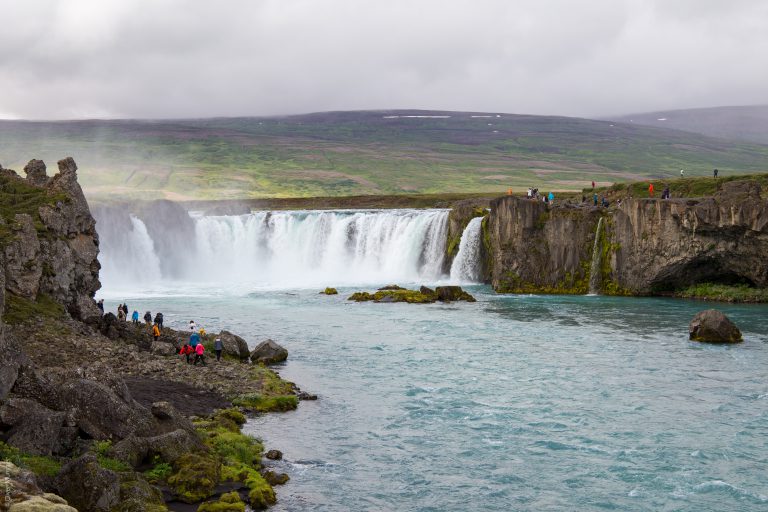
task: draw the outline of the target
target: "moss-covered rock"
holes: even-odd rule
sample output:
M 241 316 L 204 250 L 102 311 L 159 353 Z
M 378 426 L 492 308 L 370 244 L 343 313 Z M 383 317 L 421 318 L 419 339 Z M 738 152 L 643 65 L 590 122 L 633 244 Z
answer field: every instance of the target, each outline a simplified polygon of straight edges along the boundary
M 179 500 L 188 503 L 195 503 L 205 499 L 212 495 L 221 478 L 221 460 L 213 454 L 199 453 L 192 453 L 181 457 L 173 466 L 175 471 L 167 480 L 170 487 Z
M 330 287 L 326 287 L 321 293 L 320 291 L 321 294 L 330 295 L 337 295 L 338 293 L 338 291 L 334 288 Z
M 282 485 L 288 482 L 290 479 L 288 475 L 284 473 L 276 473 L 270 470 L 262 471 L 263 478 L 272 486 L 278 485 Z
M 231 492 L 222 495 L 218 500 L 203 503 L 198 507 L 197 512 L 244 512 L 245 508 L 245 504 L 241 499 L 237 492 Z

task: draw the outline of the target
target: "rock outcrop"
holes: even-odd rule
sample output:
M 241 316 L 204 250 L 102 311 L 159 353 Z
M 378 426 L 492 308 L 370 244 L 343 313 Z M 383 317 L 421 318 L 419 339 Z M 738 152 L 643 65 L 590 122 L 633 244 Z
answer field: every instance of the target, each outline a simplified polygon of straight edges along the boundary
M 272 340 L 268 339 L 260 343 L 250 354 L 251 361 L 255 363 L 262 363 L 267 365 L 280 363 L 286 360 L 288 356 L 288 351 L 283 347 Z
M 721 312 L 713 309 L 698 312 L 692 320 L 689 326 L 689 336 L 691 340 L 712 343 L 735 343 L 743 341 L 742 334 L 736 325 L 725 315 Z
M 95 229 L 95 221 L 90 213 L 87 202 L 77 181 L 77 166 L 71 157 L 58 162 L 59 173 L 51 178 L 47 178 L 45 164 L 37 159 L 26 165 L 27 178 L 23 179 L 11 170 L 2 170 L 0 177 L 5 186 L 26 198 L 8 226 L 12 235 L 0 241 L 0 250 L 3 254 L 3 272 L 7 291 L 24 300 L 36 301 L 43 295 L 62 305 L 73 318 L 82 320 L 98 317 L 99 313 L 93 298 L 99 287 L 98 236 Z
M 768 211 L 768 201 L 761 197 L 758 184 L 751 181 L 726 182 L 715 197 L 690 199 L 627 199 L 618 207 L 607 209 L 588 206 L 560 205 L 550 206 L 540 202 L 509 196 L 494 200 L 488 224 L 491 280 L 496 291 L 519 293 L 587 293 L 591 267 L 601 272 L 599 293 L 608 294 L 645 295 L 665 292 L 703 282 L 744 283 L 760 288 L 768 286 Z M 601 216 L 605 224 L 596 242 L 596 229 Z

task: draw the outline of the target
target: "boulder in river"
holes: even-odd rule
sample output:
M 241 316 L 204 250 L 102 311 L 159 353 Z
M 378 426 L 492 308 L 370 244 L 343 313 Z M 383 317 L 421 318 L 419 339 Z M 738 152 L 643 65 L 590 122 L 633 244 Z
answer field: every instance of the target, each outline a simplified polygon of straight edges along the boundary
M 450 302 L 463 300 L 469 302 L 476 302 L 476 299 L 472 295 L 465 291 L 459 286 L 440 286 L 435 288 L 435 292 L 439 301 L 444 302 Z
M 740 331 L 733 322 L 721 312 L 713 309 L 698 312 L 689 325 L 690 340 L 713 343 L 734 343 L 743 341 L 742 335 Z
M 251 353 L 250 355 L 252 362 L 263 363 L 268 365 L 278 363 L 286 360 L 288 356 L 288 352 L 289 351 L 269 338 L 259 344 Z
M 337 295 L 338 293 L 337 288 L 327 287 L 321 292 L 320 291 L 321 294 L 330 295 Z

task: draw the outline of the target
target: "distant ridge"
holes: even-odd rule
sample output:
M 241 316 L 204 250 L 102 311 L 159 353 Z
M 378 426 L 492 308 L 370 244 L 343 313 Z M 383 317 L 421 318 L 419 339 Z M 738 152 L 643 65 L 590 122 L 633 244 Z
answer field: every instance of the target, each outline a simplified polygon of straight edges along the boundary
M 733 106 L 674 110 L 635 114 L 611 118 L 610 120 L 648 126 L 682 130 L 719 138 L 768 144 L 768 104 L 757 106 Z
M 518 193 L 530 186 L 555 191 L 580 190 L 593 181 L 603 186 L 618 181 L 653 179 L 677 175 L 682 167 L 689 176 L 708 176 L 716 166 L 725 174 L 768 171 L 768 146 L 722 139 L 675 130 L 602 120 L 500 113 L 411 110 L 380 110 L 372 111 L 326 112 L 289 116 L 164 120 L 0 121 L 0 164 L 20 170 L 31 155 L 53 163 L 66 154 L 78 159 L 80 180 L 90 198 L 199 200 L 411 194 L 479 193 L 502 194 L 511 188 Z

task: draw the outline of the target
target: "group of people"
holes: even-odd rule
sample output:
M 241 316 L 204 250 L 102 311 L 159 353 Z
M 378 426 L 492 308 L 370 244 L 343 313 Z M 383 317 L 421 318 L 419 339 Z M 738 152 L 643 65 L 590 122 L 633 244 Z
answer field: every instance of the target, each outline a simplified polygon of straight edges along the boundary
M 143 317 L 143 319 L 147 327 L 151 327 L 153 337 L 156 342 L 162 333 L 164 317 L 163 318 L 163 313 L 159 312 L 154 316 L 154 321 L 150 311 L 146 311 Z M 117 308 L 117 319 L 120 321 L 127 321 L 129 310 L 127 303 L 120 303 Z M 135 309 L 131 316 L 131 320 L 134 325 L 139 325 L 139 312 Z M 101 312 L 102 316 L 104 313 L 104 302 L 102 298 L 97 302 L 97 306 Z
M 189 340 L 180 350 L 179 354 L 185 357 L 188 364 L 196 365 L 200 362 L 203 366 L 207 366 L 205 358 L 205 347 L 203 343 L 206 333 L 204 328 L 197 329 L 197 326 L 193 320 L 190 320 L 188 327 L 190 334 Z M 216 360 L 220 362 L 223 349 L 223 343 L 220 337 L 216 337 L 214 343 L 214 351 L 216 356 Z
M 538 189 L 530 187 L 527 191 L 527 199 L 533 199 L 540 200 L 546 203 L 553 203 L 555 198 L 555 197 L 552 191 L 547 194 L 540 194 Z

